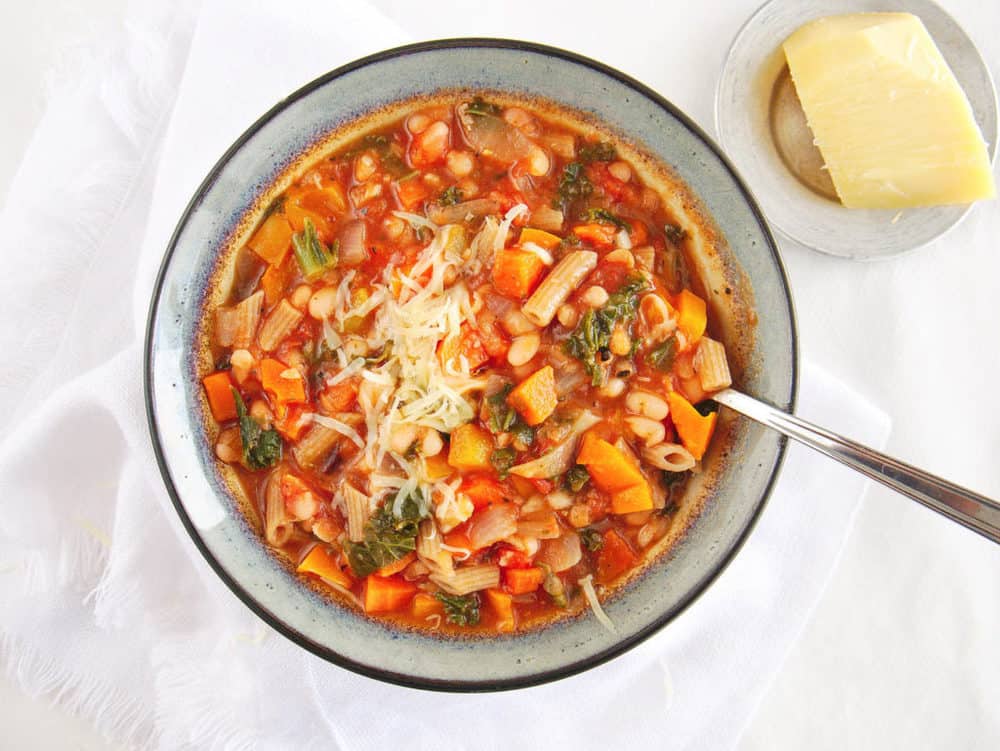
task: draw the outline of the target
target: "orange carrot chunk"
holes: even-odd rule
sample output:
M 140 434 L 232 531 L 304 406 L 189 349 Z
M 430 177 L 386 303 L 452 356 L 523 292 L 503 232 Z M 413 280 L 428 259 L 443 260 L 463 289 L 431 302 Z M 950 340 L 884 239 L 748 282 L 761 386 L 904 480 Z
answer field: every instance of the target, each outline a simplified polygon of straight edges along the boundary
M 398 610 L 410 602 L 417 590 L 417 586 L 413 583 L 406 581 L 397 575 L 385 578 L 374 574 L 367 577 L 366 581 L 363 601 L 366 613 L 375 614 L 392 612 Z
M 216 421 L 221 422 L 233 419 L 237 416 L 236 404 L 233 392 L 233 383 L 229 371 L 218 371 L 203 378 L 203 384 L 210 409 Z
M 534 290 L 545 270 L 545 264 L 539 256 L 531 252 L 515 248 L 501 250 L 496 253 L 492 273 L 493 284 L 500 293 L 513 298 L 522 299 L 527 298 Z
M 407 211 L 417 208 L 423 201 L 429 197 L 430 193 L 423 181 L 415 178 L 407 179 L 396 183 L 396 193 L 400 203 Z
M 597 437 L 593 432 L 588 432 L 584 436 L 577 458 L 577 463 L 585 465 L 596 487 L 605 492 L 614 493 L 647 482 L 638 467 L 621 451 L 609 442 Z
M 668 393 L 667 398 L 671 418 L 681 442 L 696 460 L 701 460 L 708 446 L 715 428 L 718 413 L 712 412 L 705 416 L 701 415 L 687 399 L 676 391 Z
M 625 514 L 634 512 L 651 510 L 653 506 L 653 499 L 651 489 L 648 482 L 644 481 L 642 483 L 611 493 L 611 503 L 613 514 Z
M 314 546 L 297 567 L 297 572 L 312 574 L 346 588 L 350 588 L 353 582 L 349 574 L 338 565 L 338 557 L 334 554 L 324 545 L 319 544 Z
M 443 604 L 437 598 L 430 594 L 423 592 L 418 592 L 413 598 L 411 605 L 411 612 L 416 619 L 424 620 L 433 615 L 444 616 Z
M 689 346 L 695 344 L 700 339 L 704 332 L 707 324 L 706 302 L 689 290 L 683 289 L 676 298 L 676 307 L 678 311 L 678 327 L 684 334 L 688 341 Z
M 530 242 L 546 250 L 552 250 L 558 246 L 561 242 L 561 238 L 553 234 L 534 228 L 527 227 L 522 230 L 519 239 L 519 244 Z
M 511 594 L 495 589 L 486 589 L 486 595 L 487 599 L 496 616 L 495 624 L 497 631 L 507 633 L 514 631 L 515 627 L 515 622 L 513 606 L 513 599 Z
M 274 358 L 266 358 L 260 362 L 259 367 L 263 388 L 271 394 L 279 403 L 302 402 L 306 400 L 305 384 L 301 374 L 297 369 L 289 366 Z
M 636 560 L 636 556 L 626 540 L 614 529 L 608 529 L 603 536 L 604 543 L 598 554 L 597 565 L 597 578 L 599 582 L 608 583 L 633 566 Z
M 613 246 L 615 240 L 616 228 L 612 225 L 596 223 L 575 226 L 572 231 L 577 237 L 588 242 L 595 247 L 600 248 L 609 248 Z
M 262 259 L 273 266 L 280 265 L 291 246 L 291 241 L 293 232 L 288 220 L 283 214 L 274 212 L 264 221 L 251 238 L 247 245 Z
M 529 593 L 537 590 L 544 580 L 545 575 L 541 568 L 535 567 L 529 568 L 507 568 L 503 570 L 504 584 L 507 589 L 512 595 Z
M 490 434 L 473 423 L 467 423 L 456 428 L 451 432 L 448 462 L 454 468 L 465 471 L 491 469 L 490 456 L 493 450 L 493 440 Z
M 547 364 L 527 378 L 511 391 L 507 398 L 507 403 L 517 411 L 528 425 L 533 426 L 540 424 L 552 414 L 557 405 L 557 396 L 555 388 L 554 369 Z
M 463 478 L 461 485 L 458 492 L 466 495 L 472 502 L 475 510 L 489 505 L 503 502 L 505 495 L 502 485 L 492 477 L 484 474 L 473 474 Z

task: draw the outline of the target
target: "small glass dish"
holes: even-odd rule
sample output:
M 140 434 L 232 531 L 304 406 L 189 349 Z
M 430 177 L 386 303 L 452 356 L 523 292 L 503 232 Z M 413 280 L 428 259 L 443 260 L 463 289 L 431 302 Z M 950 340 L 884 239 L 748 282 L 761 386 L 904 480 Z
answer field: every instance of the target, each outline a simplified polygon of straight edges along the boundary
M 958 224 L 970 210 L 971 204 L 900 210 L 846 209 L 837 200 L 816 149 L 791 85 L 781 46 L 785 38 L 805 23 L 818 17 L 861 12 L 909 12 L 921 18 L 967 96 L 993 162 L 996 156 L 998 119 L 996 93 L 989 69 L 969 37 L 951 16 L 931 0 L 770 0 L 756 11 L 737 34 L 731 46 L 716 89 L 715 124 L 720 144 L 749 184 L 772 226 L 785 236 L 806 247 L 835 256 L 858 259 L 885 258 L 924 246 Z M 788 145 L 797 143 L 801 149 L 792 156 Z M 784 158 L 777 143 L 785 144 Z

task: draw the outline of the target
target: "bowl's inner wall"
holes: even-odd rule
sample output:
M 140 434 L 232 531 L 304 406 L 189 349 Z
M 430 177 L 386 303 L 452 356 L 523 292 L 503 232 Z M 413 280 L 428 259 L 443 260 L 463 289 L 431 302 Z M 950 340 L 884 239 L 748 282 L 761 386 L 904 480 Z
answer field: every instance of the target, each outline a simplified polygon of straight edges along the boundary
M 794 329 L 786 286 L 768 235 L 745 193 L 721 158 L 682 120 L 630 85 L 584 64 L 530 49 L 457 46 L 415 50 L 365 65 L 309 88 L 247 135 L 197 197 L 178 234 L 163 279 L 150 342 L 150 393 L 159 437 L 174 490 L 209 556 L 258 608 L 313 649 L 333 659 L 398 680 L 429 685 L 454 681 L 473 688 L 499 686 L 562 672 L 604 656 L 644 634 L 681 609 L 719 570 L 750 526 L 769 486 L 783 446 L 775 435 L 745 421 L 736 423 L 730 459 L 717 481 L 718 490 L 686 537 L 621 595 L 605 606 L 620 630 L 617 636 L 608 633 L 592 618 L 583 618 L 519 637 L 490 640 L 446 640 L 400 632 L 333 605 L 301 585 L 267 551 L 236 509 L 217 473 L 198 416 L 199 386 L 194 376 L 198 313 L 216 255 L 260 196 L 298 155 L 329 131 L 392 102 L 444 88 L 491 88 L 544 97 L 593 115 L 670 165 L 700 199 L 754 288 L 758 322 L 755 346 L 743 383 L 745 390 L 777 405 L 790 406 L 794 391 L 795 365 Z

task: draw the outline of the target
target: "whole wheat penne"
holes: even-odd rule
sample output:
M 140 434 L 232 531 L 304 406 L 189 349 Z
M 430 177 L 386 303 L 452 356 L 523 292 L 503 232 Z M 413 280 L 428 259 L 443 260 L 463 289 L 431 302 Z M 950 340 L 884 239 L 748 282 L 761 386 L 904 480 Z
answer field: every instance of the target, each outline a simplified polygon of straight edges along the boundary
M 594 251 L 579 250 L 571 252 L 561 259 L 522 307 L 522 313 L 539 327 L 547 326 L 552 320 L 558 308 L 596 266 L 598 257 Z
M 215 336 L 218 345 L 240 349 L 248 348 L 252 341 L 260 318 L 264 299 L 263 291 L 258 291 L 233 307 L 221 307 L 217 310 Z
M 295 328 L 301 321 L 304 314 L 293 306 L 287 299 L 283 299 L 267 318 L 261 328 L 258 338 L 258 342 L 261 348 L 267 352 L 273 351 Z
M 692 454 L 682 446 L 678 444 L 666 442 L 642 449 L 642 457 L 645 462 L 659 469 L 675 472 L 681 472 L 694 468 L 696 461 Z
M 451 575 L 431 574 L 429 578 L 449 594 L 458 595 L 465 595 L 480 590 L 498 587 L 500 582 L 500 568 L 493 564 L 479 564 L 454 570 Z
M 347 520 L 347 531 L 349 540 L 353 542 L 361 542 L 364 537 L 364 526 L 368 519 L 369 513 L 369 497 L 349 483 L 344 483 L 343 490 Z
M 441 548 L 441 535 L 433 520 L 427 519 L 420 524 L 416 547 L 418 557 L 431 571 L 441 575 L 450 575 L 453 569 L 453 560 L 450 553 Z
M 280 487 L 280 479 L 277 471 L 271 475 L 268 481 L 265 493 L 264 523 L 266 540 L 272 545 L 279 546 L 286 544 L 291 536 L 293 523 L 286 510 Z
M 292 450 L 297 462 L 302 466 L 308 468 L 316 468 L 322 460 L 326 459 L 334 448 L 343 438 L 339 432 L 315 422 L 310 429 Z
M 693 359 L 693 367 L 699 379 L 702 389 L 707 392 L 717 391 L 728 387 L 732 384 L 731 375 L 726 356 L 725 348 L 722 343 L 703 336 L 699 343 Z

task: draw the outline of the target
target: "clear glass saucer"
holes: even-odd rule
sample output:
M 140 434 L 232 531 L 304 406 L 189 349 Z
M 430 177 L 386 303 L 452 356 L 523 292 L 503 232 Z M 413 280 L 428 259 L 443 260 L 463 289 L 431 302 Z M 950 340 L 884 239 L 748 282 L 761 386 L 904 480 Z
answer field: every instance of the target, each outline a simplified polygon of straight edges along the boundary
M 892 256 L 924 246 L 958 224 L 972 207 L 967 205 L 898 210 L 847 209 L 823 193 L 823 185 L 809 187 L 786 166 L 772 136 L 770 115 L 775 84 L 787 70 L 780 44 L 797 28 L 815 18 L 846 13 L 899 11 L 912 13 L 921 18 L 968 97 L 993 162 L 996 154 L 998 121 L 996 92 L 989 69 L 969 37 L 949 14 L 930 0 L 771 0 L 758 9 L 734 38 L 720 76 L 716 92 L 715 125 L 719 142 L 740 171 L 773 227 L 781 234 L 806 247 L 835 256 L 858 259 L 874 259 Z

